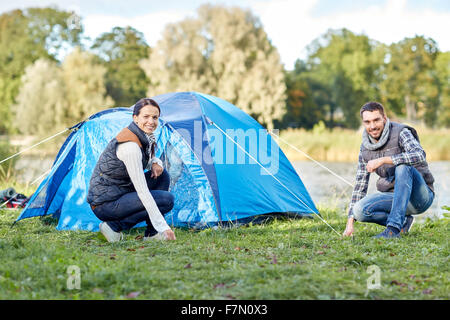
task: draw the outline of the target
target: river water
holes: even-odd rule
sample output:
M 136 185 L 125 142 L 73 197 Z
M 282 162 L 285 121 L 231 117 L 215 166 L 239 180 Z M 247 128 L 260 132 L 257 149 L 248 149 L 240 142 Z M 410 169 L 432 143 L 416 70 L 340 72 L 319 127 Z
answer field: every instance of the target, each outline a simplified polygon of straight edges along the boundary
M 335 207 L 341 209 L 344 215 L 346 207 L 351 199 L 352 187 L 319 165 L 311 161 L 296 161 L 292 163 L 316 205 L 317 206 Z M 435 218 L 442 218 L 445 210 L 441 207 L 445 205 L 450 206 L 450 161 L 443 161 L 439 162 L 430 162 L 429 167 L 435 179 L 435 186 L 436 197 L 431 207 L 423 214 L 417 217 L 420 219 L 428 217 Z M 42 179 L 38 179 L 41 175 L 51 168 L 54 159 L 48 157 L 42 158 L 38 157 L 22 156 L 16 163 L 15 168 L 20 171 L 18 179 L 22 182 L 26 182 L 30 183 L 35 181 L 36 188 Z M 355 184 L 356 167 L 357 163 L 327 162 L 321 162 L 321 164 L 350 183 Z M 375 184 L 377 179 L 375 173 L 370 179 L 368 193 L 376 192 Z
M 328 170 L 313 162 L 309 161 L 292 162 L 292 163 L 317 206 L 336 207 L 345 211 L 351 199 L 352 187 L 344 181 L 332 174 Z M 424 213 L 416 217 L 419 218 L 442 218 L 445 210 L 441 207 L 445 205 L 450 206 L 450 161 L 442 161 L 438 162 L 430 162 L 429 167 L 435 179 L 434 187 L 436 194 L 432 206 Z M 355 179 L 357 167 L 357 163 L 321 162 L 322 165 L 352 184 L 355 184 Z M 372 174 L 369 181 L 368 194 L 376 192 L 376 181 L 378 178 L 377 174 Z

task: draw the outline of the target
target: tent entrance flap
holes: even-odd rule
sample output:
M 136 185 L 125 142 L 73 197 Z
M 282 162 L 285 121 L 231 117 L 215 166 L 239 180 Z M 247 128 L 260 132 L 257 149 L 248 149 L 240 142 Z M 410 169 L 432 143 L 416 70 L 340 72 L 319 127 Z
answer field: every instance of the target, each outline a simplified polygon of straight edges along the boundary
M 183 137 L 177 133 L 177 131 L 165 126 L 161 132 L 159 140 L 160 144 L 157 154 L 163 161 L 165 169 L 168 171 L 171 180 L 169 191 L 176 195 L 174 207 L 171 212 L 167 213 L 165 217 L 169 224 L 181 226 L 201 228 L 218 223 L 219 219 L 211 187 L 204 170 L 197 158 Z

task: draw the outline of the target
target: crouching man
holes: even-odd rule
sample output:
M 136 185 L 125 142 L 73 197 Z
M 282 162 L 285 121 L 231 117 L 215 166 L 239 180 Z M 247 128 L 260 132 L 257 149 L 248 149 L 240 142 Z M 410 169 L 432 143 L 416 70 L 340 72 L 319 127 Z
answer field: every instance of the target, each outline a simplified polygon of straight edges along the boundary
M 415 129 L 406 125 L 389 121 L 381 104 L 376 102 L 369 102 L 362 106 L 360 113 L 365 130 L 364 129 L 359 155 L 356 182 L 349 207 L 347 224 L 343 236 L 351 236 L 354 231 L 354 221 L 375 223 L 386 226 L 385 230 L 376 236 L 376 238 L 397 238 L 410 230 L 414 220 L 414 215 L 425 212 L 432 204 L 434 197 L 434 191 L 433 187 L 434 179 L 428 167 L 425 153 L 419 142 L 419 138 Z M 370 174 L 376 172 L 379 177 L 376 185 L 379 192 L 366 196 L 367 192 Z

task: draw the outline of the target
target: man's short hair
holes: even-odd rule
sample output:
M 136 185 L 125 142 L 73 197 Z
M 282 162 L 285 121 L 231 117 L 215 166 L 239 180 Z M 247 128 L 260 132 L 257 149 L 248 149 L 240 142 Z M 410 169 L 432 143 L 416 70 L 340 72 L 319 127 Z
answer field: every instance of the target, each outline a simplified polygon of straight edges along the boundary
M 385 115 L 384 108 L 382 104 L 377 102 L 367 102 L 362 106 L 360 110 L 360 114 L 361 118 L 364 111 L 369 111 L 371 112 L 376 111 L 378 110 L 383 116 Z

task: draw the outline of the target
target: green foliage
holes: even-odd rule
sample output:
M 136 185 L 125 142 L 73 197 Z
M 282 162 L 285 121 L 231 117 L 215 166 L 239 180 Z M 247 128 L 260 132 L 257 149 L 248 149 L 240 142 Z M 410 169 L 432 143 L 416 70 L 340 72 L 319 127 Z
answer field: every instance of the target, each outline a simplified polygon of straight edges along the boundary
M 73 21 L 70 19 L 74 13 L 69 11 L 60 10 L 55 7 L 46 7 L 42 8 L 29 8 L 25 10 L 27 16 L 29 20 L 28 27 L 29 34 L 33 41 L 42 44 L 50 56 L 58 58 L 60 50 L 66 50 L 65 47 L 69 46 L 80 45 L 80 43 L 84 29 L 83 25 L 79 23 L 74 27 L 69 24 Z
M 376 240 L 371 237 L 380 232 L 382 227 L 369 224 L 357 224 L 354 239 L 343 239 L 335 234 L 319 219 L 304 219 L 296 220 L 280 219 L 262 224 L 226 229 L 208 229 L 197 232 L 176 228 L 177 241 L 171 242 L 142 242 L 143 229 L 134 229 L 125 233 L 125 241 L 111 244 L 106 242 L 101 234 L 83 231 L 56 231 L 54 220 L 36 218 L 20 221 L 11 229 L 11 225 L 18 213 L 2 210 L 0 216 L 0 286 L 0 299 L 240 299 L 346 299 L 411 299 L 447 299 L 449 290 L 448 248 L 448 219 L 416 223 L 410 233 L 393 241 Z M 336 230 L 344 230 L 346 217 L 333 210 L 322 208 L 321 214 Z M 80 289 L 71 290 L 67 287 L 69 266 L 74 265 L 80 268 Z M 380 270 L 380 289 L 368 290 L 367 284 L 371 275 L 367 269 L 375 264 Z
M 96 55 L 88 57 L 84 52 L 83 65 L 93 67 L 93 81 L 87 78 L 88 71 L 78 79 L 64 71 L 63 57 L 75 47 L 80 46 L 83 35 L 83 25 L 71 26 L 73 13 L 52 7 L 15 10 L 0 14 L 0 130 L 0 134 L 33 131 L 17 123 L 17 111 L 13 108 L 24 104 L 24 86 L 44 92 L 33 100 L 37 109 L 28 116 L 46 117 L 52 121 L 36 130 L 42 133 L 59 121 L 61 126 L 85 116 L 95 107 L 129 106 L 141 97 L 176 91 L 198 91 L 218 96 L 238 106 L 270 129 L 275 125 L 280 128 L 299 127 L 310 129 L 321 120 L 329 127 L 357 128 L 360 124 L 358 109 L 366 102 L 375 100 L 382 102 L 394 120 L 425 123 L 428 127 L 450 127 L 450 52 L 440 52 L 435 41 L 424 36 L 416 36 L 388 45 L 377 42 L 362 34 L 356 34 L 346 29 L 330 30 L 310 43 L 305 61 L 298 60 L 293 71 L 284 71 L 276 48 L 271 43 L 260 21 L 251 11 L 236 7 L 226 7 L 218 5 L 204 5 L 198 8 L 197 15 L 166 26 L 161 41 L 151 50 L 141 32 L 131 27 L 115 27 L 97 38 L 89 50 Z M 38 74 L 35 63 L 43 58 L 49 66 L 49 74 Z M 28 67 L 35 69 L 32 81 L 29 73 L 26 81 L 21 81 Z M 103 80 L 97 80 L 101 73 Z
M 385 67 L 385 79 L 381 84 L 382 89 L 385 93 L 383 98 L 387 105 L 398 115 L 405 115 L 408 121 L 413 121 L 420 119 L 424 119 L 428 125 L 433 125 L 436 121 L 436 114 L 439 97 L 439 92 L 437 87 L 438 81 L 434 70 L 435 66 L 435 61 L 438 55 L 438 50 L 436 42 L 432 39 L 421 36 L 417 36 L 413 38 L 407 38 L 397 43 L 392 44 L 389 48 L 387 57 L 388 61 Z
M 0 117 L 2 120 L 0 123 L 0 133 L 8 133 L 13 131 L 12 115 L 11 108 L 19 91 L 21 84 L 21 78 L 25 71 L 26 67 L 30 65 L 40 58 L 45 58 L 51 60 L 56 60 L 60 50 L 68 46 L 77 45 L 80 41 L 80 35 L 82 32 L 82 28 L 69 30 L 70 29 L 67 23 L 71 13 L 53 8 L 31 8 L 23 10 L 14 10 L 0 15 L 0 66 Z
M 317 121 L 324 120 L 331 128 L 337 124 L 353 129 L 360 125 L 359 108 L 367 101 L 381 101 L 393 118 L 404 117 L 411 122 L 421 121 L 431 128 L 436 125 L 449 127 L 450 121 L 450 83 L 449 79 L 450 69 L 449 53 L 439 53 L 435 40 L 421 36 L 406 39 L 388 46 L 374 41 L 363 35 L 357 35 L 346 29 L 331 30 L 312 42 L 308 48 L 309 55 L 306 61 L 298 60 L 294 70 L 287 73 L 286 80 L 288 97 L 287 102 L 288 113 L 284 120 L 284 124 L 297 124 L 305 128 L 311 128 Z
M 97 63 L 95 56 L 91 52 L 83 51 L 78 46 L 72 53 L 67 56 L 62 64 L 62 76 L 64 80 L 64 84 L 65 88 L 67 105 L 64 110 L 65 124 L 70 125 L 87 118 L 94 113 L 100 111 L 113 105 L 112 99 L 107 95 L 104 80 L 105 78 L 106 68 Z
M 435 62 L 435 69 L 438 83 L 439 97 L 438 107 L 436 112 L 437 122 L 438 125 L 443 126 L 450 128 L 450 52 L 440 52 Z
M 40 59 L 28 67 L 22 79 L 23 84 L 16 99 L 17 103 L 14 108 L 15 124 L 19 132 L 27 134 L 43 135 L 49 132 L 59 131 L 85 119 L 102 108 L 112 106 L 112 99 L 105 96 L 104 75 L 106 71 L 104 67 L 95 62 L 95 58 L 92 54 L 76 48 L 71 54 L 67 55 L 61 66 L 49 60 Z
M 204 5 L 198 9 L 198 18 L 188 18 L 180 22 L 167 25 L 163 33 L 163 37 L 158 43 L 148 58 L 140 64 L 151 81 L 148 90 L 148 96 L 175 91 L 197 91 L 214 95 L 231 102 L 251 115 L 268 128 L 272 128 L 274 120 L 281 120 L 285 112 L 285 87 L 283 69 L 277 49 L 270 42 L 259 20 L 249 11 L 236 7 L 229 8 L 220 6 Z
M 22 85 L 16 98 L 17 103 L 14 107 L 14 123 L 18 131 L 22 133 L 42 135 L 56 130 L 60 130 L 64 124 L 62 115 L 65 105 L 65 89 L 59 68 L 56 62 L 40 58 L 31 65 L 27 67 L 25 73 L 22 78 Z
M 342 113 L 342 122 L 346 127 L 355 128 L 360 125 L 358 110 L 366 101 L 374 99 L 378 96 L 375 83 L 379 80 L 377 74 L 381 65 L 383 49 L 381 45 L 372 41 L 366 35 L 357 35 L 346 29 L 330 30 L 321 37 L 312 42 L 308 48 L 309 56 L 306 64 L 305 77 L 320 83 L 324 89 L 330 94 L 326 102 L 329 116 L 329 124 L 333 127 L 335 120 L 337 110 Z
M 287 89 L 287 96 L 286 105 L 287 111 L 284 117 L 284 121 L 283 126 L 301 126 L 308 129 L 312 128 L 318 122 L 326 119 L 327 101 L 325 101 L 327 97 L 327 92 L 321 88 L 320 83 L 311 78 L 306 71 L 306 66 L 302 61 L 298 60 L 295 66 L 294 72 L 286 72 L 285 80 Z
M 91 48 L 94 53 L 99 56 L 101 62 L 107 70 L 105 76 L 106 92 L 114 101 L 116 106 L 130 106 L 139 99 L 145 96 L 149 81 L 146 75 L 139 65 L 139 61 L 149 56 L 150 49 L 146 42 L 142 33 L 131 27 L 114 27 L 111 32 L 104 33 L 97 38 Z

